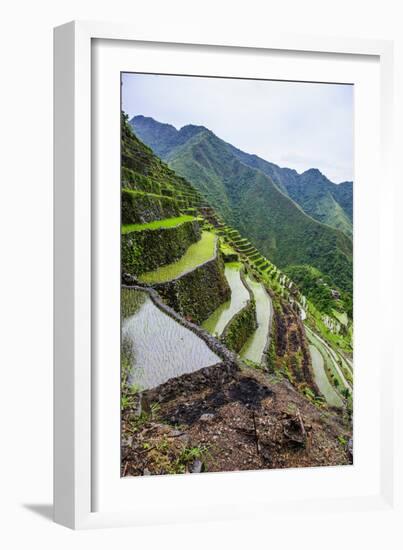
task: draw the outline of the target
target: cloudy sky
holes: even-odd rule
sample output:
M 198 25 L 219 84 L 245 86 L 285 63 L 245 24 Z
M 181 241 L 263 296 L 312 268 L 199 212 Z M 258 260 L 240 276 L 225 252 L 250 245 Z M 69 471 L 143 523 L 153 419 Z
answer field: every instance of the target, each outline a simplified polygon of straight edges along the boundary
M 353 179 L 353 86 L 347 85 L 321 84 L 177 76 L 151 75 L 124 73 L 122 77 L 122 108 L 131 118 L 139 114 L 152 117 L 158 121 L 171 124 L 178 129 L 187 124 L 204 125 L 219 137 L 248 153 L 253 153 L 267 160 L 302 172 L 310 168 L 317 168 L 335 183 Z

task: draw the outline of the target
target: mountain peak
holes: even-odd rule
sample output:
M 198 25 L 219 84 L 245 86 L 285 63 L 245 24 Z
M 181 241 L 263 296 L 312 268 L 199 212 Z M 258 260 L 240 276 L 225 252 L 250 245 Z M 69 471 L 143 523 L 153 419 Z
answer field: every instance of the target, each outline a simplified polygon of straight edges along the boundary
M 130 125 L 139 139 L 148 145 L 158 155 L 163 158 L 170 148 L 170 144 L 176 141 L 179 134 L 179 132 L 173 125 L 159 122 L 151 117 L 149 117 L 142 115 L 136 115 L 129 122 Z
M 136 115 L 129 121 L 132 126 L 134 126 L 137 124 L 141 124 L 142 126 L 157 127 L 163 127 L 167 129 L 174 130 L 176 134 L 178 131 L 173 125 L 166 123 L 162 123 L 154 119 L 154 118 L 142 115 Z
M 202 132 L 207 132 L 211 133 L 212 132 L 205 127 L 201 125 L 199 125 L 189 124 L 184 126 L 179 130 L 179 134 L 184 137 L 189 138 L 190 138 Z
M 321 177 L 325 177 L 319 169 L 315 168 L 310 168 L 302 173 L 301 175 L 304 176 L 312 176 L 316 177 L 320 176 Z

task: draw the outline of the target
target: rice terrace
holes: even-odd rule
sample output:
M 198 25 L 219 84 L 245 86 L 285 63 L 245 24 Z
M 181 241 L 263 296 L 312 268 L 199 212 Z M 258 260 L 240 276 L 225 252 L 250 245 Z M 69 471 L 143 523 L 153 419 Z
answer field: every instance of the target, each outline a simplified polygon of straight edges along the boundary
M 265 105 L 270 83 L 214 82 L 221 79 L 132 74 L 122 74 L 121 165 L 121 476 L 203 473 L 277 468 L 349 465 L 353 460 L 353 181 L 332 182 L 316 166 L 303 170 L 280 166 L 253 151 L 247 153 L 239 148 L 242 139 L 261 139 L 276 132 L 268 125 L 265 132 L 248 132 L 255 112 L 242 115 L 243 104 L 235 104 L 227 136 L 219 137 L 217 128 L 193 123 L 210 113 L 208 98 L 222 85 L 236 92 L 243 86 Z M 326 94 L 339 94 L 349 109 L 351 92 L 311 83 L 309 89 L 292 82 L 284 96 L 307 102 L 309 109 L 319 109 L 321 95 L 315 104 L 307 91 L 324 95 L 323 109 L 331 109 L 336 100 L 328 103 Z M 191 117 L 185 125 L 174 125 L 140 113 L 162 108 Z M 223 119 L 233 103 L 221 104 L 222 115 L 213 112 L 225 132 Z M 283 96 L 280 81 L 270 97 Z M 185 100 L 193 83 L 194 101 Z M 338 148 L 335 129 L 331 136 L 335 152 Z M 308 142 L 320 162 L 325 157 Z M 243 126 L 242 138 L 233 128 Z M 342 166 L 341 154 L 333 164 Z M 234 131 L 234 144 L 227 141 Z

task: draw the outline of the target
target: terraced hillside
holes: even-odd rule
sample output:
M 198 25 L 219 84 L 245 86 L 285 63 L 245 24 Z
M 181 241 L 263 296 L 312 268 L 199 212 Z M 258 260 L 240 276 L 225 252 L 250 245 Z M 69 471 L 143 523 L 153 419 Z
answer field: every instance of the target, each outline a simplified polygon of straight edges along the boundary
M 284 269 L 294 265 L 311 265 L 330 278 L 333 286 L 352 296 L 352 185 L 350 181 L 340 187 L 332 183 L 317 171 L 312 170 L 300 175 L 290 170 L 279 168 L 253 155 L 246 154 L 225 142 L 204 126 L 187 125 L 179 130 L 146 117 L 138 116 L 132 119 L 131 123 L 137 135 L 161 155 L 175 171 L 188 179 L 207 199 L 228 224 L 237 229 L 255 245 L 257 249 L 279 267 Z
M 287 425 L 297 423 L 302 433 L 285 437 L 278 459 L 265 460 L 262 443 L 256 460 L 264 467 L 287 466 L 286 456 L 303 456 L 313 464 L 349 463 L 348 450 L 341 446 L 338 437 L 350 437 L 347 396 L 336 387 L 343 375 L 337 375 L 339 353 L 327 336 L 335 336 L 325 324 L 320 314 L 287 276 L 257 250 L 241 233 L 225 223 L 204 197 L 186 180 L 176 174 L 133 134 L 126 117 L 122 114 L 122 218 L 121 239 L 122 297 L 122 475 L 145 473 L 179 473 L 187 470 L 197 454 L 206 465 L 205 448 L 213 455 L 208 467 L 212 470 L 222 463 L 221 450 L 211 450 L 212 440 L 203 441 L 200 430 L 206 414 L 220 423 L 228 404 L 239 403 L 240 418 L 266 410 L 275 384 L 282 400 L 288 400 Z M 325 432 L 330 451 L 313 456 L 306 449 L 305 415 L 316 422 L 316 437 Z M 196 432 L 183 439 L 172 436 L 178 424 L 191 426 Z M 249 462 L 234 457 L 221 469 L 247 469 Z M 139 444 L 158 448 L 139 461 Z M 324 408 L 329 410 L 332 427 L 324 427 L 321 412 Z M 318 384 L 321 376 L 327 377 L 336 397 L 322 384 Z M 278 405 L 271 405 L 281 425 L 283 421 Z M 193 452 L 189 448 L 189 438 L 194 438 Z M 248 448 L 250 443 L 237 441 Z M 304 330 L 309 322 L 310 332 Z

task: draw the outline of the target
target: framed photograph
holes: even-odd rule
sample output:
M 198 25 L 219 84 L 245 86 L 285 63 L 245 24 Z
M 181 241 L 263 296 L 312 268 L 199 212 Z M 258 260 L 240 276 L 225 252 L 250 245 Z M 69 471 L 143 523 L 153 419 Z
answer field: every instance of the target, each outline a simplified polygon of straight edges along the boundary
M 72 22 L 55 29 L 55 521 L 76 528 L 260 516 L 287 505 L 289 512 L 304 508 L 374 510 L 393 507 L 393 400 L 387 390 L 393 377 L 393 349 L 385 345 L 388 327 L 375 322 L 371 311 L 387 310 L 385 291 L 392 275 L 381 267 L 393 259 L 393 234 L 387 215 L 393 208 L 393 188 L 381 193 L 386 181 L 391 182 L 392 46 L 389 42 L 277 35 L 225 42 L 207 34 L 200 41 L 188 36 L 151 36 L 124 25 Z

